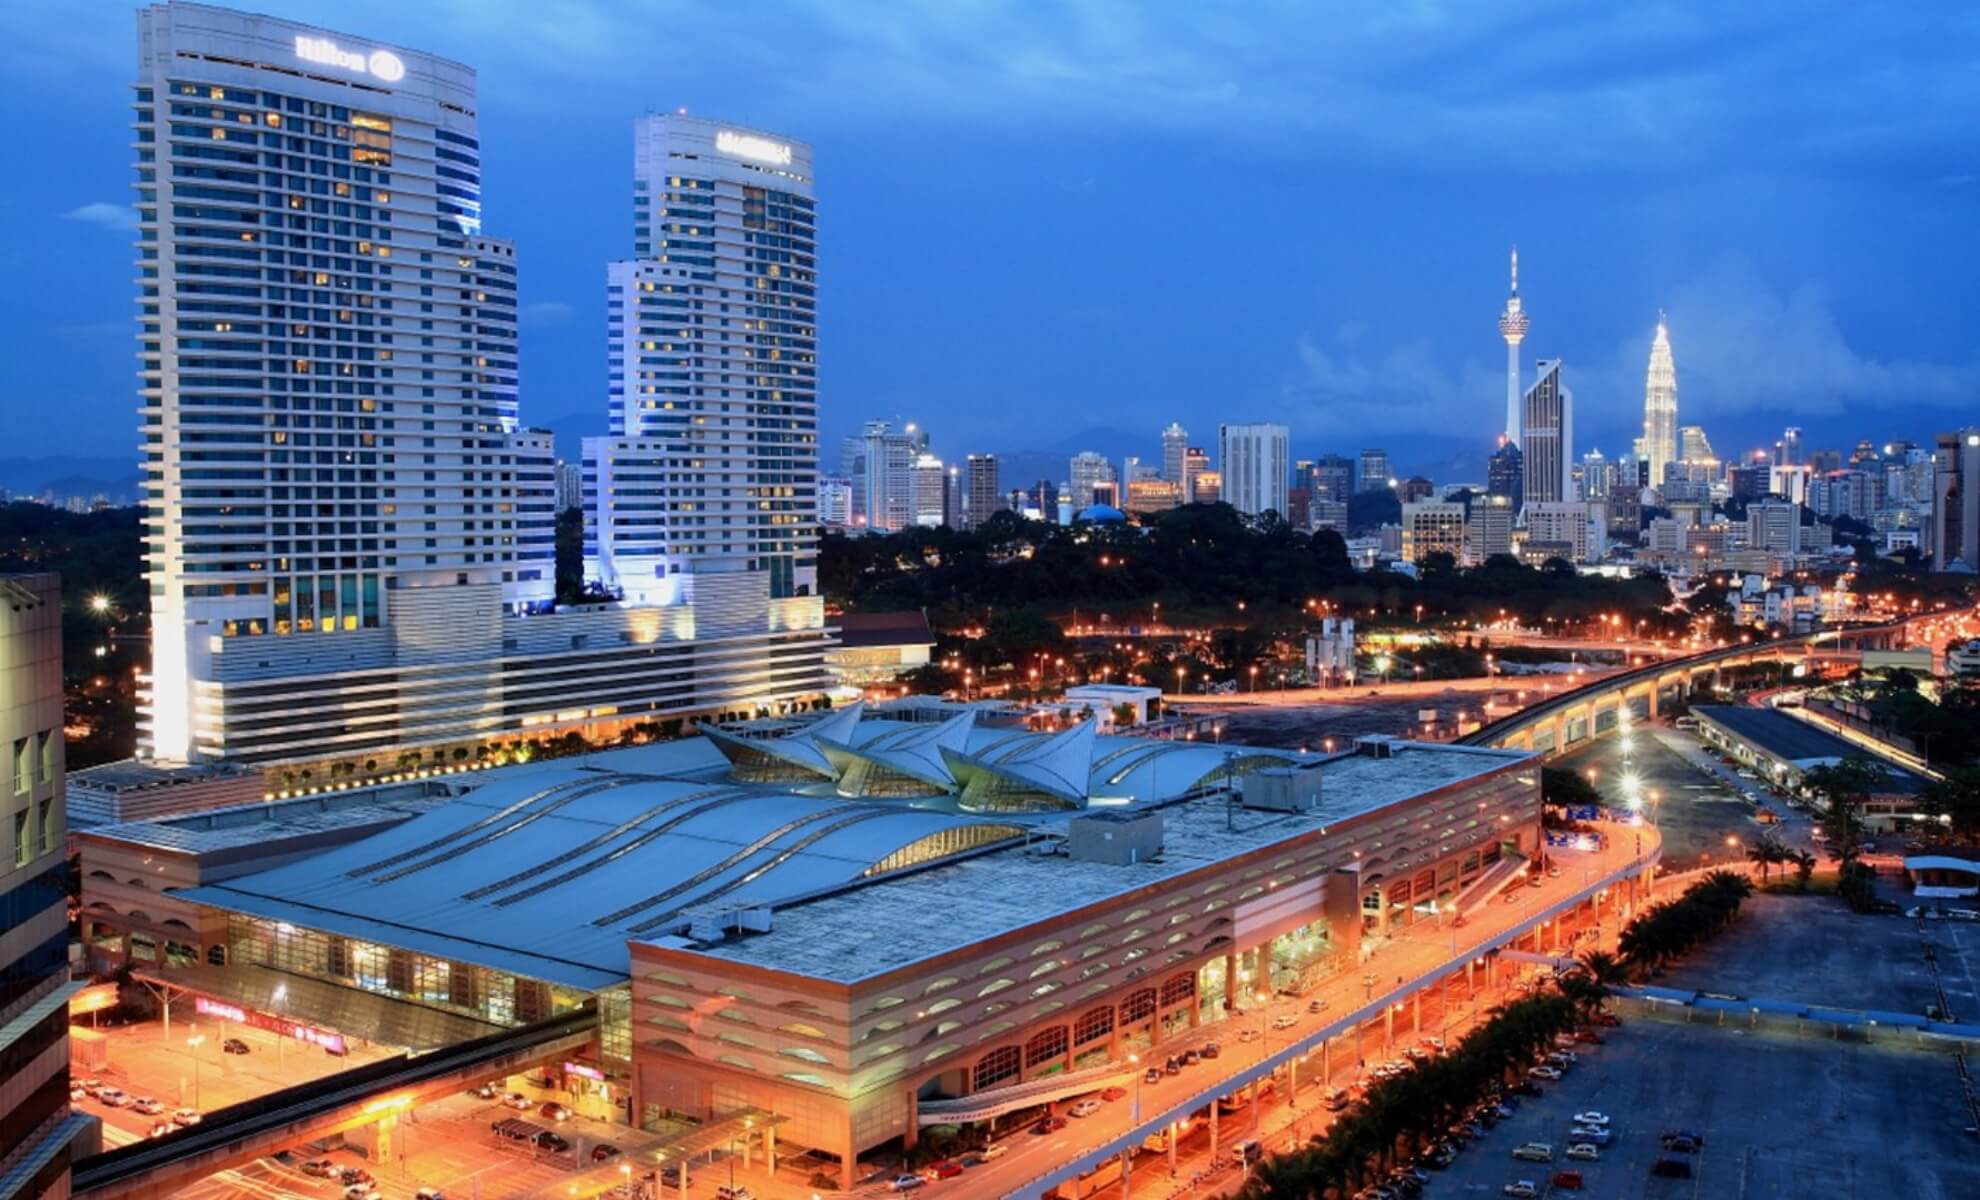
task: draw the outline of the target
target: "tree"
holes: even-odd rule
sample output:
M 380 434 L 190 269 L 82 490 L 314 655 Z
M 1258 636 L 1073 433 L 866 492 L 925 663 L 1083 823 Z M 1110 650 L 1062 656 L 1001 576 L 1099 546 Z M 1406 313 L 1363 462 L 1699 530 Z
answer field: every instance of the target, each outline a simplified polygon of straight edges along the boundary
M 1969 842 L 1980 840 L 1980 767 L 1956 767 L 1945 770 L 1943 779 L 1934 781 L 1925 788 L 1921 798 L 1921 808 L 1940 819 L 1954 838 Z
M 1569 807 L 1601 806 L 1602 800 L 1599 791 L 1584 777 L 1573 770 L 1543 766 L 1541 779 L 1543 801 L 1548 804 Z
M 1759 866 L 1763 885 L 1767 880 L 1771 866 L 1789 862 L 1793 853 L 1770 831 L 1754 841 L 1746 847 L 1746 858 Z
M 1862 811 L 1872 795 L 1889 787 L 1889 771 L 1881 762 L 1859 755 L 1849 755 L 1836 764 L 1815 767 L 1803 775 L 1803 786 L 1824 803 L 1820 824 L 1841 864 L 1846 878 L 1853 874 L 1852 868 L 1860 855 L 1864 829 Z

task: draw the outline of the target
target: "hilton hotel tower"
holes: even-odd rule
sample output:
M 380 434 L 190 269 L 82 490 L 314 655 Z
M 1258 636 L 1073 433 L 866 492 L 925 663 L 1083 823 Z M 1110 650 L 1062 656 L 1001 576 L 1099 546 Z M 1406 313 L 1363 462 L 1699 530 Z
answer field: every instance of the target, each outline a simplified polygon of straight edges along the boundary
M 475 71 L 457 62 L 359 37 L 203 5 L 166 3 L 140 10 L 132 140 L 136 175 L 139 364 L 147 571 L 154 617 L 147 752 L 159 761 L 337 762 L 353 778 L 466 757 L 523 734 L 603 732 L 672 715 L 769 709 L 797 704 L 825 687 L 823 611 L 810 586 L 799 597 L 789 557 L 773 571 L 787 600 L 712 588 L 719 612 L 685 586 L 661 603 L 611 602 L 556 611 L 554 600 L 555 457 L 550 435 L 518 424 L 518 260 L 513 244 L 484 235 Z M 683 554 L 665 567 L 691 574 L 697 563 Z

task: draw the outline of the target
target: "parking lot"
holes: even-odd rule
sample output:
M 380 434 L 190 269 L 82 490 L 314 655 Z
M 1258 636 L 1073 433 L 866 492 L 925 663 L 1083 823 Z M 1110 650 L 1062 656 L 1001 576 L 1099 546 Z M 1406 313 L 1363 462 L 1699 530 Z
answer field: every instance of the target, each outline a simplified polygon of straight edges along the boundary
M 1433 1171 L 1428 1196 L 1499 1196 L 1513 1180 L 1533 1180 L 1543 1195 L 1568 1195 L 1546 1184 L 1558 1169 L 1581 1170 L 1584 1194 L 1606 1198 L 1813 1197 L 1943 1200 L 1980 1195 L 1980 1145 L 1964 1130 L 1969 1121 L 1953 1061 L 1949 1055 L 1845 1042 L 1814 1044 L 1718 1027 L 1637 1020 L 1607 1033 L 1607 1045 L 1581 1047 L 1581 1062 L 1462 1152 L 1449 1170 Z M 1572 1115 L 1589 1109 L 1610 1116 L 1613 1139 L 1596 1162 L 1563 1161 Z M 1671 1154 L 1659 1148 L 1660 1132 L 1691 1129 L 1705 1138 L 1696 1154 Z M 1515 1161 L 1511 1151 L 1527 1140 L 1552 1143 L 1556 1159 L 1552 1165 Z M 1651 1167 L 1660 1157 L 1686 1160 L 1694 1173 L 1691 1179 L 1652 1177 Z

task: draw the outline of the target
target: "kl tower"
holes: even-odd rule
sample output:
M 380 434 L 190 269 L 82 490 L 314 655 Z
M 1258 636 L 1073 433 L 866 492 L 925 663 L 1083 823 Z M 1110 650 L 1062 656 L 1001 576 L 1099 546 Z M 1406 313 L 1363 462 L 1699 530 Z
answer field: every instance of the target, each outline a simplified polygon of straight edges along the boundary
M 1511 285 L 1509 298 L 1497 324 L 1507 344 L 1507 408 L 1504 430 L 1506 438 L 1513 444 L 1520 444 L 1522 430 L 1520 347 L 1531 321 L 1523 309 L 1518 290 L 1518 254 L 1515 246 L 1511 253 Z

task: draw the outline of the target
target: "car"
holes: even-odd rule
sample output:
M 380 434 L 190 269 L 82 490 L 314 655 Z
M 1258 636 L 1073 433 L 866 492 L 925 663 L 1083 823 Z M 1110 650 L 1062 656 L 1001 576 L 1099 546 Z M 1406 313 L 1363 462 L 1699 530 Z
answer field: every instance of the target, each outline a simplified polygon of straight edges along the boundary
M 1001 1143 L 994 1143 L 983 1148 L 981 1155 L 988 1160 L 994 1160 L 1003 1156 L 1009 1152 L 1009 1146 Z
M 1099 1094 L 1100 1101 L 1113 1102 L 1123 1099 L 1127 1094 L 1126 1089 L 1116 1086 L 1103 1089 Z
M 1578 1056 L 1575 1052 L 1567 1050 L 1555 1050 L 1546 1056 L 1549 1061 L 1560 1066 L 1565 1066 L 1578 1062 Z
M 1536 1142 L 1524 1142 L 1512 1151 L 1512 1157 L 1520 1161 L 1552 1162 L 1554 1158 L 1554 1150 L 1550 1143 Z
M 438 1188 L 430 1186 L 423 1186 L 414 1193 L 415 1200 L 445 1200 L 444 1192 Z
M 70 1085 L 70 1097 L 72 1101 L 78 1101 L 84 1098 L 88 1095 L 87 1089 L 80 1082 L 72 1081 Z
M 1577 1142 L 1567 1147 L 1565 1154 L 1566 1159 L 1582 1161 L 1599 1161 L 1600 1151 L 1595 1144 L 1584 1142 Z
M 373 1176 L 366 1170 L 356 1167 L 347 1167 L 341 1169 L 338 1174 L 339 1181 L 347 1186 L 366 1185 L 375 1182 Z
M 1274 1030 L 1285 1030 L 1293 1027 L 1299 1022 L 1294 1014 L 1282 1014 L 1272 1020 L 1271 1025 Z
M 1045 1136 L 1065 1128 L 1068 1122 L 1064 1117 L 1053 1116 L 1041 1119 L 1030 1127 L 1031 1133 L 1036 1136 Z
M 94 1077 L 85 1077 L 80 1080 L 80 1085 L 87 1095 L 96 1096 L 103 1085 L 101 1081 Z
M 151 1125 L 146 1136 L 152 1138 L 157 1138 L 177 1132 L 180 1128 L 167 1121 L 158 1121 Z
M 1584 1182 L 1582 1172 L 1578 1170 L 1564 1170 L 1555 1173 L 1550 1180 L 1553 1188 L 1561 1190 L 1581 1190 Z
M 1448 1169 L 1456 1160 L 1456 1151 L 1448 1146 L 1441 1146 L 1429 1152 L 1424 1159 L 1424 1164 L 1436 1170 Z
M 1599 1146 L 1605 1146 L 1609 1144 L 1612 1135 L 1606 1127 L 1577 1125 L 1571 1128 L 1568 1135 L 1571 1141 L 1589 1143 Z
M 962 1164 L 952 1159 L 944 1159 L 931 1164 L 923 1174 L 934 1179 L 944 1179 L 956 1177 L 962 1175 L 965 1169 Z
M 1518 1096 L 1537 1097 L 1543 1094 L 1541 1089 L 1530 1079 L 1522 1079 L 1512 1086 L 1511 1091 Z
M 367 1184 L 348 1185 L 343 1192 L 343 1200 L 370 1200 L 379 1194 L 375 1184 Z
M 1622 1023 L 1621 1018 L 1613 1013 L 1603 1012 L 1597 1012 L 1592 1019 L 1596 1024 L 1607 1027 L 1619 1027 Z
M 1310 1001 L 1307 1007 L 1308 1014 L 1318 1014 L 1324 1011 L 1326 1004 L 1324 1000 L 1316 998 Z
M 1576 1125 L 1606 1127 L 1611 1124 L 1611 1119 L 1608 1115 L 1598 1111 L 1590 1110 L 1575 1114 L 1572 1120 Z
M 1684 1134 L 1664 1136 L 1660 1141 L 1662 1148 L 1668 1151 L 1683 1153 L 1692 1153 L 1697 1151 L 1700 1144 L 1693 1138 Z
M 147 1097 L 141 1097 L 131 1101 L 130 1106 L 134 1112 L 145 1115 L 157 1115 L 164 1112 L 164 1105 L 155 1098 Z
M 494 1100 L 501 1094 L 492 1083 L 485 1082 L 467 1090 L 465 1094 L 473 1098 L 487 1101 Z
M 1691 1164 L 1685 1159 L 1659 1158 L 1653 1164 L 1649 1172 L 1656 1177 L 1690 1179 L 1693 1174 Z
M 1434 1054 L 1441 1054 L 1446 1047 L 1443 1038 L 1435 1036 L 1426 1036 L 1419 1039 L 1418 1044 Z
M 896 1177 L 889 1181 L 888 1186 L 889 1190 L 895 1192 L 903 1192 L 917 1189 L 925 1186 L 927 1181 L 919 1175 L 905 1174 Z
M 538 1149 L 559 1153 L 568 1152 L 571 1148 L 569 1141 L 554 1132 L 547 1130 L 542 1130 L 535 1134 L 531 1140 Z
M 1142 1079 L 1144 1084 L 1152 1084 L 1159 1083 L 1163 1077 L 1163 1072 L 1161 1068 L 1151 1066 L 1144 1071 Z
M 1329 1111 L 1338 1112 L 1345 1110 L 1352 1103 L 1350 1094 L 1344 1089 L 1335 1088 L 1326 1092 L 1324 1101 L 1325 1106 Z
M 1449 1143 L 1460 1148 L 1468 1144 L 1472 1137 L 1469 1126 L 1462 1123 L 1454 1123 L 1445 1132 L 1445 1136 Z
M 956 1161 L 960 1163 L 965 1169 L 985 1165 L 990 1161 L 983 1153 L 978 1151 L 969 1151 L 959 1156 Z
M 622 1152 L 618 1146 L 608 1143 L 598 1143 L 593 1146 L 591 1153 L 591 1160 L 595 1163 L 603 1163 L 619 1157 Z
M 176 1125 L 183 1126 L 191 1126 L 199 1124 L 202 1119 L 202 1114 L 194 1109 L 181 1107 L 173 1111 L 171 1118 Z
M 1163 1065 L 1163 1070 L 1165 1074 L 1172 1075 L 1178 1074 L 1182 1069 L 1183 1063 L 1178 1057 L 1171 1055 L 1165 1061 Z
M 1096 1099 L 1088 1098 L 1073 1105 L 1069 1110 L 1070 1117 L 1083 1118 L 1094 1114 L 1102 1110 L 1103 1106 L 1102 1102 Z
M 251 1052 L 249 1045 L 242 1039 L 230 1037 L 223 1040 L 221 1046 L 224 1053 L 234 1055 L 245 1055 Z
M 1529 1078 L 1557 1081 L 1563 1078 L 1563 1072 L 1555 1066 L 1537 1065 L 1528 1069 L 1527 1074 Z
M 1605 1043 L 1605 1039 L 1598 1033 L 1592 1030 L 1579 1030 L 1575 1035 L 1575 1039 L 1578 1043 L 1598 1045 Z
M 132 1099 L 120 1089 L 106 1085 L 99 1088 L 96 1094 L 97 1100 L 108 1107 L 121 1108 L 129 1106 Z
M 1220 1056 L 1221 1048 L 1218 1042 L 1212 1041 L 1204 1044 L 1199 1051 L 1201 1059 L 1215 1059 Z
M 568 1121 L 574 1114 L 569 1107 L 561 1103 L 553 1101 L 544 1101 L 538 1107 L 538 1114 L 546 1119 L 558 1122 Z
M 1187 1066 L 1197 1065 L 1201 1060 L 1201 1056 L 1199 1051 L 1194 1049 L 1189 1049 L 1184 1052 L 1182 1056 L 1182 1065 Z
M 325 1158 L 304 1161 L 299 1168 L 304 1174 L 312 1177 L 325 1178 L 334 1176 L 339 1169 L 335 1161 Z
M 1684 1128 L 1677 1128 L 1661 1131 L 1659 1140 L 1668 1140 L 1680 1138 L 1689 1138 L 1697 1147 L 1702 1147 L 1706 1143 L 1702 1133 L 1695 1130 Z
M 1242 1043 L 1247 1043 L 1258 1040 L 1262 1035 L 1260 1031 L 1255 1028 L 1247 1027 L 1239 1031 L 1238 1040 Z
M 1503 1185 L 1502 1195 L 1529 1200 L 1539 1196 L 1539 1188 L 1532 1180 L 1519 1180 Z

